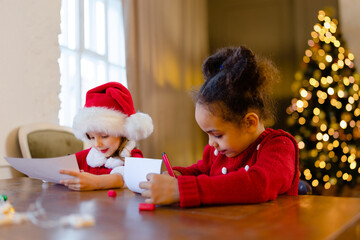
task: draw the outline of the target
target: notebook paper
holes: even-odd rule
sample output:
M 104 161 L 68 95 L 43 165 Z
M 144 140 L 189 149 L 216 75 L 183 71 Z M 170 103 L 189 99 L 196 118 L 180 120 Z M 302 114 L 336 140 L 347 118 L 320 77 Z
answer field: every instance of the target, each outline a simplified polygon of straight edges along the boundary
M 140 182 L 147 181 L 146 176 L 149 173 L 154 173 L 159 174 L 161 173 L 161 169 L 162 159 L 139 158 L 127 157 L 126 156 L 125 160 L 124 179 L 127 186 L 130 190 L 134 192 L 140 193 L 144 190 L 139 188 L 139 184 Z
M 65 179 L 74 178 L 71 176 L 58 173 L 61 170 L 70 170 L 79 172 L 79 170 L 76 158 L 74 154 L 66 156 L 53 158 L 20 158 L 4 157 L 5 159 L 12 167 L 28 176 L 28 177 L 42 180 L 48 182 L 60 183 L 60 180 Z

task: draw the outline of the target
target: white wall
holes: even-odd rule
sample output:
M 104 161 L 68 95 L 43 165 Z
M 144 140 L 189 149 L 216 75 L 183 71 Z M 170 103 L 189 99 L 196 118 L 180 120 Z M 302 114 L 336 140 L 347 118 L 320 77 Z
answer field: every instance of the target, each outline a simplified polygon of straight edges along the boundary
M 358 73 L 360 73 L 360 15 L 360 0 L 339 0 L 340 17 L 339 22 L 344 38 L 347 43 L 349 49 L 355 56 L 355 63 Z
M 58 35 L 60 32 L 60 12 L 61 0 L 0 0 L 0 106 L 1 110 L 0 125 L 0 178 L 6 178 L 11 177 L 11 172 L 3 156 L 9 156 L 16 157 L 20 156 L 19 147 L 17 141 L 17 130 L 20 125 L 35 122 L 43 122 L 58 123 L 58 113 L 60 104 L 58 96 L 60 89 L 60 85 L 59 81 L 60 77 L 59 68 L 57 61 L 60 55 L 58 43 Z

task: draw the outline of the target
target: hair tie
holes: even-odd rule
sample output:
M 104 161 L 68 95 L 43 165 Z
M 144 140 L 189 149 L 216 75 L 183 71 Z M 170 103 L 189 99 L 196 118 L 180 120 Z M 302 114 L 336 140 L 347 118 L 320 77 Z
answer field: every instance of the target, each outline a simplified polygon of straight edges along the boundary
M 223 65 L 221 64 L 220 63 L 219 70 L 222 70 L 223 69 Z

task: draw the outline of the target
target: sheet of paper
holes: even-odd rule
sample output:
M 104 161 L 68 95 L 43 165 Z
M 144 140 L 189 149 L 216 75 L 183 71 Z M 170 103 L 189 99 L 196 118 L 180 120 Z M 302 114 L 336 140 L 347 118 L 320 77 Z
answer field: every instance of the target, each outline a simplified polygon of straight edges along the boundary
M 63 179 L 67 179 L 72 178 L 72 176 L 60 174 L 58 170 L 68 170 L 79 171 L 79 170 L 75 154 L 66 156 L 53 158 L 29 158 L 31 159 L 23 158 L 18 158 L 4 157 L 9 164 L 14 168 L 19 171 L 32 178 L 38 179 L 49 182 L 59 183 Z
M 126 157 L 125 160 L 124 179 L 127 186 L 130 190 L 134 192 L 140 193 L 144 190 L 139 188 L 139 184 L 140 182 L 147 181 L 146 176 L 149 173 L 153 173 L 160 174 L 161 172 L 161 165 L 163 160 L 161 159 L 140 158 Z

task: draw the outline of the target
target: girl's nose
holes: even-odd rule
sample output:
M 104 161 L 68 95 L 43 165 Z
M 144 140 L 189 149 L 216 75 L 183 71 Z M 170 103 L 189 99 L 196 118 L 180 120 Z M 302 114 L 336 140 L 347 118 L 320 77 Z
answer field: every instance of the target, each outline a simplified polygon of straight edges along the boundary
M 95 137 L 94 143 L 96 147 L 98 147 L 102 146 L 102 141 L 100 139 L 96 138 Z
M 213 147 L 216 147 L 217 145 L 216 141 L 213 141 L 215 140 L 211 137 L 209 137 L 209 145 Z

